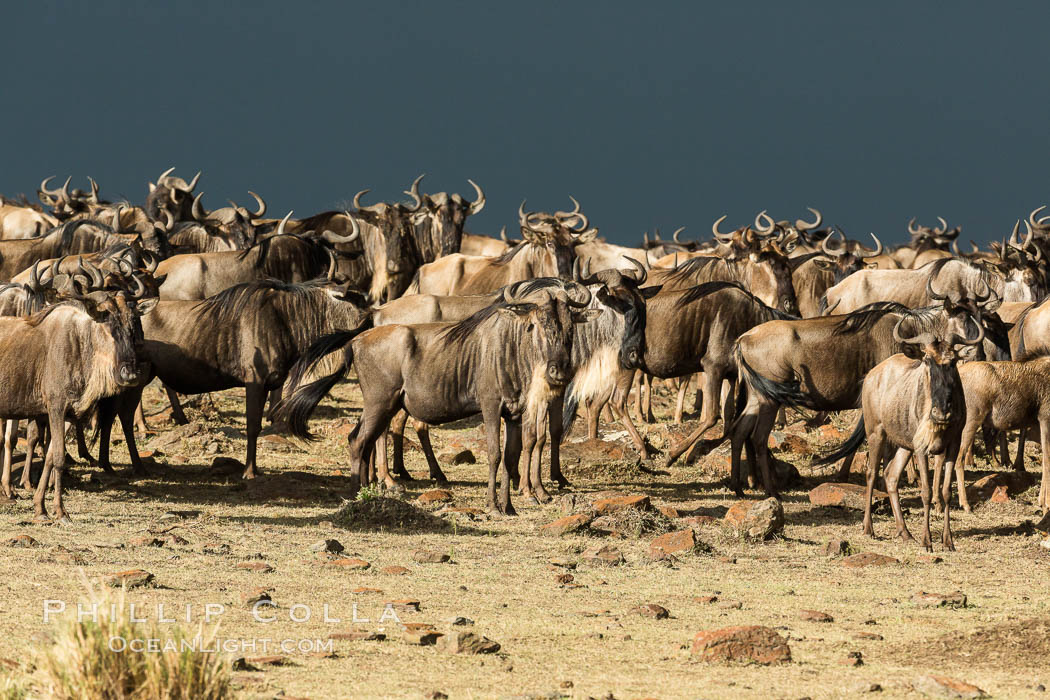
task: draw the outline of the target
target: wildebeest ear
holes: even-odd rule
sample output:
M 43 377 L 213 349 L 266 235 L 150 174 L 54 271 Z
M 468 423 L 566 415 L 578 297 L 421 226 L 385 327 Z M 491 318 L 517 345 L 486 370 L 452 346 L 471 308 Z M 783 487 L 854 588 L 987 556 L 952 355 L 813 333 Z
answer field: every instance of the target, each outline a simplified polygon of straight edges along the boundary
M 900 351 L 909 358 L 915 360 L 922 360 L 925 355 L 923 348 L 916 344 L 906 343 Z
M 136 306 L 139 315 L 145 315 L 152 311 L 159 301 L 159 298 L 154 297 L 137 301 Z
M 656 296 L 662 289 L 662 285 L 657 285 L 659 286 L 647 287 L 639 289 L 639 292 L 644 299 L 650 299 Z
M 865 266 L 866 269 L 872 270 L 879 269 L 879 267 L 878 263 L 873 262 L 871 263 L 867 263 Z
M 588 309 L 581 312 L 573 312 L 573 323 L 585 323 L 601 315 L 601 309 Z
M 158 287 L 163 284 L 166 279 L 167 275 L 168 274 L 162 274 L 164 275 L 155 276 L 154 279 Z

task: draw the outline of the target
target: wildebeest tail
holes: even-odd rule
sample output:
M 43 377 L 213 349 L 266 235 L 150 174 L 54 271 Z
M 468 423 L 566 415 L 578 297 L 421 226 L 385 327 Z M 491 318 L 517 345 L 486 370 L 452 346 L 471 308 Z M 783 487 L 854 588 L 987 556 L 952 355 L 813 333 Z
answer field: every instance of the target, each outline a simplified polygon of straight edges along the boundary
M 341 331 L 326 335 L 318 339 L 303 353 L 290 370 L 286 396 L 272 410 L 270 416 L 272 421 L 286 422 L 292 434 L 303 439 L 314 439 L 308 428 L 309 419 L 318 404 L 344 376 L 353 362 L 353 351 L 349 344 L 356 336 L 372 327 L 372 321 L 370 317 L 356 329 L 349 331 Z M 334 372 L 300 387 L 299 385 L 314 366 L 320 363 L 329 355 L 343 349 L 343 360 Z
M 781 382 L 767 378 L 756 372 L 743 357 L 738 343 L 735 350 L 735 356 L 741 381 L 747 383 L 749 391 L 754 391 L 779 405 L 795 408 L 806 408 L 818 410 L 811 397 L 802 391 L 800 382 L 796 379 L 786 382 Z M 742 397 L 746 400 L 746 393 L 741 391 L 738 395 L 738 411 L 743 407 L 739 405 Z
M 569 385 L 566 388 L 563 401 L 562 432 L 563 437 L 568 435 L 578 412 L 579 400 L 575 390 L 574 381 L 570 381 Z
M 813 465 L 820 465 L 829 464 L 839 460 L 857 451 L 866 436 L 864 420 L 862 416 L 850 437 L 840 446 L 830 453 L 822 456 Z

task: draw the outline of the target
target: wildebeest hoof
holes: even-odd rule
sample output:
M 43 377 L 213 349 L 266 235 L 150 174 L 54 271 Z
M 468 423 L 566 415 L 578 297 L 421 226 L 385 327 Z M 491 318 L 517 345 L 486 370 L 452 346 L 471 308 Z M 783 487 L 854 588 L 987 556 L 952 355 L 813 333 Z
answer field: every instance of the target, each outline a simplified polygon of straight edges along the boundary
M 528 503 L 534 505 L 539 505 L 540 503 L 539 499 L 535 495 L 531 495 L 525 496 L 523 494 L 523 499 Z
M 559 489 L 566 489 L 571 487 L 571 483 L 564 477 L 556 478 L 554 479 L 557 484 Z
M 55 519 L 54 522 L 59 525 L 66 526 L 73 526 L 73 521 L 67 514 L 63 514 L 60 518 Z

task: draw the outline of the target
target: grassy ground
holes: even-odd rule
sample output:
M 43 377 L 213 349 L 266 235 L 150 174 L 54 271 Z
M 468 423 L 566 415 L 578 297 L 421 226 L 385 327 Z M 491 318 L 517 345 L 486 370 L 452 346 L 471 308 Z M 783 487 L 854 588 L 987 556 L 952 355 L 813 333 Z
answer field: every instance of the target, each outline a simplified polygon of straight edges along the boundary
M 347 487 L 345 437 L 359 410 L 355 384 L 340 386 L 313 423 L 322 440 L 305 446 L 273 435 L 261 441 L 262 478 L 242 484 L 235 469 L 212 468 L 215 456 L 244 458 L 242 392 L 215 394 L 213 403 L 187 409 L 193 424 L 174 428 L 162 413 L 150 419 L 158 434 L 139 443 L 158 464 L 150 478 L 108 477 L 81 465 L 67 500 L 73 527 L 33 525 L 27 497 L 2 507 L 7 537 L 28 533 L 40 543 L 35 549 L 0 547 L 0 578 L 4 613 L 0 618 L 0 656 L 20 661 L 47 638 L 43 601 L 54 598 L 74 605 L 84 592 L 78 569 L 91 579 L 134 567 L 153 573 L 156 587 L 136 589 L 128 596 L 154 618 L 158 602 L 182 617 L 189 603 L 193 628 L 203 620 L 205 603 L 223 604 L 219 635 L 231 639 L 325 639 L 334 632 L 384 629 L 386 641 L 334 641 L 334 658 L 292 652 L 281 665 L 234 673 L 237 685 L 247 697 L 417 697 L 437 689 L 454 698 L 519 696 L 548 697 L 848 697 L 878 683 L 885 697 L 917 696 L 911 685 L 921 675 L 936 672 L 975 684 L 997 697 L 1037 697 L 1036 684 L 1050 684 L 1050 608 L 1046 581 L 1050 555 L 1024 520 L 1039 520 L 1033 503 L 1038 485 L 1008 502 L 982 504 L 954 518 L 957 552 L 935 552 L 944 562 L 923 561 L 920 547 L 890 539 L 892 518 L 876 516 L 877 541 L 861 536 L 859 512 L 812 507 L 806 492 L 823 479 L 808 469 L 808 448 L 823 449 L 849 431 L 844 417 L 839 435 L 789 427 L 805 440 L 782 457 L 798 465 L 806 482 L 784 494 L 787 525 L 782 538 L 762 544 L 746 543 L 715 522 L 699 528 L 715 554 L 685 557 L 671 567 L 646 560 L 649 537 L 611 541 L 626 556 L 626 565 L 609 569 L 580 564 L 569 587 L 556 580 L 565 570 L 549 564 L 610 540 L 593 536 L 543 537 L 537 527 L 562 515 L 556 503 L 538 507 L 516 500 L 519 517 L 456 516 L 447 532 L 394 531 L 398 526 L 341 528 L 333 519 Z M 616 445 L 590 450 L 567 447 L 566 472 L 575 493 L 640 492 L 687 515 L 721 516 L 735 500 L 723 485 L 725 454 L 719 451 L 655 477 L 637 470 L 629 447 L 621 460 Z M 710 665 L 690 660 L 689 646 L 699 630 L 750 624 L 773 626 L 789 639 L 794 661 L 775 667 Z M 457 655 L 404 642 L 398 623 L 378 620 L 385 600 L 418 599 L 420 611 L 398 613 L 402 622 L 424 622 L 446 631 L 453 617 L 471 618 L 474 631 L 502 644 L 499 655 Z M 444 463 L 456 507 L 485 508 L 484 467 Z M 825 541 L 848 538 L 854 550 L 883 553 L 900 559 L 900 565 L 853 569 L 823 555 Z M 466 447 L 485 460 L 480 428 L 475 421 L 432 432 L 438 452 Z M 336 538 L 350 554 L 372 564 L 366 571 L 329 566 L 308 548 L 322 538 Z M 256 622 L 241 597 L 256 587 L 271 588 L 277 622 Z M 917 591 L 944 593 L 964 591 L 970 603 L 964 609 L 922 608 L 910 600 Z M 426 466 L 411 434 L 406 463 L 413 474 L 425 477 Z M 655 620 L 629 612 L 645 602 L 668 608 L 670 619 Z M 416 563 L 412 554 L 421 548 L 451 555 L 451 563 Z M 913 533 L 918 534 L 919 501 L 913 487 L 904 497 Z M 835 621 L 823 624 L 800 619 L 803 609 L 826 611 Z M 161 393 L 152 386 L 147 392 L 147 415 L 162 411 Z M 648 426 L 653 443 L 666 447 L 671 434 L 666 426 Z M 274 568 L 269 574 L 236 567 L 242 562 L 265 562 Z M 408 485 L 408 499 L 434 485 L 421 480 Z M 288 616 L 305 614 L 295 603 L 310 607 L 311 620 L 296 624 Z M 864 655 L 861 667 L 842 664 L 854 650 Z M 404 575 L 382 573 L 381 568 L 398 565 L 410 570 Z M 164 541 L 160 547 L 133 542 L 150 535 Z M 125 448 L 116 444 L 117 465 L 127 465 Z M 661 394 L 657 414 L 667 416 L 668 398 Z M 342 622 L 324 622 L 323 605 Z M 697 597 L 715 594 L 719 602 L 700 602 Z M 273 654 L 258 647 L 244 656 Z M 352 623 L 353 604 L 363 622 Z

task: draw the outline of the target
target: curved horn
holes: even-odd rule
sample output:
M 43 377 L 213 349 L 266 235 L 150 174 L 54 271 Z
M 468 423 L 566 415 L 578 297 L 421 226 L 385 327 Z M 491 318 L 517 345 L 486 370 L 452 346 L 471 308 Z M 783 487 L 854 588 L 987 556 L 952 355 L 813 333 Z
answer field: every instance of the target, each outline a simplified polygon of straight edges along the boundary
M 795 223 L 795 228 L 799 231 L 806 231 L 815 229 L 820 227 L 823 222 L 823 218 L 820 211 L 810 207 L 805 208 L 815 215 L 816 219 L 812 224 L 801 219 L 797 219 Z
M 573 299 L 572 295 L 567 294 L 567 304 L 573 308 L 587 308 L 590 304 L 592 300 L 592 294 L 589 288 L 578 282 L 571 283 L 580 289 L 585 296 L 580 302 Z
M 904 344 L 912 344 L 925 345 L 934 341 L 934 336 L 930 333 L 921 333 L 913 337 L 906 337 L 901 335 L 900 330 L 903 323 L 909 316 L 903 315 L 895 325 L 893 331 L 893 338 L 897 343 Z
M 64 200 L 68 202 L 70 200 L 69 185 L 71 181 L 72 176 L 69 176 L 63 185 L 59 192 L 59 196 Z
M 355 194 L 353 201 L 353 207 L 358 210 L 362 209 L 362 205 L 360 203 L 360 198 L 366 193 L 370 192 L 370 189 L 364 189 Z
M 201 222 L 205 221 L 208 215 L 202 205 L 202 198 L 205 194 L 201 192 L 194 197 L 191 210 L 192 216 L 196 221 Z
M 157 185 L 163 184 L 166 179 L 175 169 L 173 166 L 162 173 L 157 179 Z
M 405 193 L 411 196 L 415 201 L 414 206 L 407 211 L 411 212 L 418 211 L 422 204 L 422 200 L 419 194 L 419 182 L 424 178 L 425 174 L 420 174 L 413 182 L 410 190 L 405 191 Z
M 637 270 L 625 271 L 623 272 L 634 279 L 638 285 L 644 284 L 647 279 L 647 271 L 644 265 L 635 258 L 627 256 L 623 256 L 626 260 L 634 266 Z
M 40 283 L 40 275 L 39 266 L 42 261 L 38 260 L 34 264 L 31 269 L 29 282 L 29 286 L 34 289 L 38 287 Z
M 358 239 L 360 235 L 360 227 L 356 219 L 347 212 L 344 213 L 350 221 L 352 229 L 350 234 L 346 235 L 339 235 L 330 230 L 326 230 L 322 233 L 321 238 L 326 241 L 333 244 L 343 244 L 350 243 Z
M 975 316 L 970 316 L 979 330 L 975 338 L 961 338 L 957 335 L 953 335 L 952 345 L 962 344 L 961 345 L 973 346 L 982 343 L 985 337 L 985 329 L 981 321 L 980 313 Z
M 776 224 L 766 212 L 766 210 L 762 210 L 755 218 L 754 225 L 754 230 L 760 234 L 765 235 L 771 234 L 775 229 Z M 763 218 L 769 222 L 768 227 L 763 227 L 761 223 L 760 223 Z
M 597 284 L 601 282 L 596 275 L 592 275 L 590 269 L 589 259 L 582 259 L 578 256 L 574 262 L 574 277 L 580 284 L 585 285 Z
M 681 241 L 680 241 L 679 237 L 682 231 L 684 231 L 686 227 L 682 226 L 675 230 L 672 235 L 673 241 L 681 245 L 686 245 Z
M 936 301 L 942 301 L 947 298 L 947 294 L 940 294 L 936 293 L 933 289 L 933 275 L 930 276 L 927 281 L 926 290 L 927 294 L 931 300 Z
M 99 204 L 98 192 L 99 194 L 99 187 L 97 183 L 89 176 L 88 177 L 90 184 L 91 193 L 89 197 L 89 201 L 95 204 Z
M 922 232 L 920 228 L 915 226 L 916 217 L 912 217 L 908 223 L 907 229 L 909 233 L 914 236 L 918 235 Z
M 285 228 L 287 223 L 292 215 L 293 211 L 289 211 L 280 221 L 275 233 L 275 235 L 279 236 L 285 234 Z
M 201 171 L 198 171 L 192 180 L 188 183 L 186 187 L 183 191 L 188 194 L 192 192 L 195 188 L 198 182 L 201 175 Z
M 1028 220 L 1025 223 L 1027 231 L 1024 247 L 1026 247 L 1033 241 L 1034 231 Z M 1039 262 L 1043 256 L 1041 248 L 1039 245 L 1032 245 L 1033 253 L 1032 253 L 1034 261 Z
M 527 200 L 523 199 L 519 207 L 518 211 L 519 221 L 522 226 L 526 226 L 527 221 L 526 213 L 524 208 Z
M 712 226 L 712 232 L 717 240 L 724 242 L 732 240 L 733 236 L 733 232 L 723 233 L 719 231 L 719 225 L 726 219 L 728 215 L 722 215 L 720 218 L 716 219 Z
M 943 217 L 939 216 L 937 218 L 941 225 L 941 229 L 934 229 L 935 233 L 941 234 L 945 233 L 948 229 L 948 225 L 946 221 Z
M 500 236 L 501 240 L 505 243 L 509 244 L 510 243 L 506 233 L 506 227 L 505 225 L 501 227 Z
M 584 232 L 589 228 L 589 221 L 585 215 L 582 212 L 575 214 L 577 221 L 577 225 L 573 227 L 569 228 L 579 235 Z
M 47 190 L 47 184 L 57 176 L 52 175 L 44 179 L 41 183 L 39 187 L 40 192 L 41 192 L 52 197 L 58 197 L 61 193 L 61 189 L 51 190 Z
M 1041 212 L 1046 209 L 1046 205 L 1041 205 L 1030 213 L 1028 220 L 1031 224 L 1033 228 L 1038 228 L 1040 223 L 1036 218 L 1039 214 Z
M 485 195 L 481 187 L 472 180 L 468 178 L 468 183 L 475 189 L 477 196 L 474 202 L 471 203 L 469 209 L 469 215 L 475 215 L 482 211 L 486 202 Z
M 881 255 L 883 251 L 883 245 L 874 233 L 870 233 L 871 236 L 876 243 L 876 247 L 873 253 L 861 256 L 862 260 L 865 259 L 877 257 Z
M 832 231 L 821 241 L 821 249 L 823 253 L 829 256 L 834 257 L 842 256 L 846 254 L 846 245 L 845 236 L 837 231 Z M 837 234 L 841 236 L 843 243 L 842 247 L 835 249 L 830 248 L 829 245 L 830 240 Z
M 131 278 L 134 285 L 134 288 L 132 292 L 132 298 L 136 299 L 142 299 L 145 295 L 147 290 L 145 285 L 139 277 L 133 274 Z
M 1019 230 L 1020 225 L 1020 221 L 1017 220 L 1007 241 L 1008 246 L 1018 250 L 1021 250 L 1017 237 Z
M 142 261 L 145 265 L 147 271 L 152 275 L 156 270 L 159 265 L 160 261 L 159 257 L 155 255 L 152 251 L 147 250 L 143 250 L 141 254 Z
M 561 219 L 568 219 L 580 215 L 581 207 L 578 201 L 571 195 L 569 195 L 569 199 L 573 202 L 575 210 L 568 212 L 559 211 L 555 213 L 556 218 Z
M 267 207 L 266 202 L 257 194 L 251 191 L 248 191 L 251 196 L 256 200 L 258 207 L 257 212 L 251 213 L 252 218 L 260 218 L 265 215 Z

